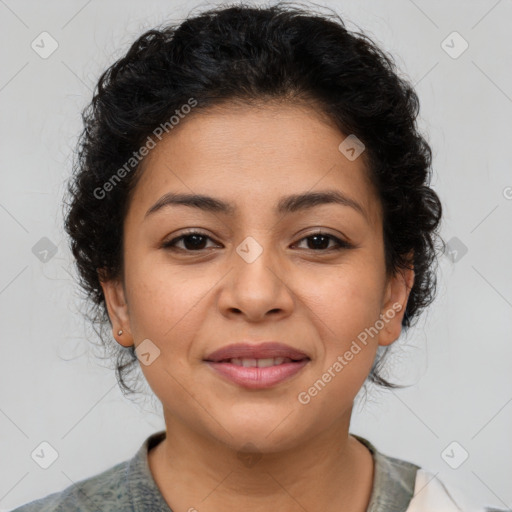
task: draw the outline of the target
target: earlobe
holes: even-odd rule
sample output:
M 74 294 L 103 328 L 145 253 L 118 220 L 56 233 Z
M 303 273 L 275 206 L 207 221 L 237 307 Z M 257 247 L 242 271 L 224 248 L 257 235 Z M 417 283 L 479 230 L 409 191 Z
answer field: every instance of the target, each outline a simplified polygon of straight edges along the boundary
M 130 328 L 128 307 L 122 282 L 118 279 L 101 280 L 100 276 L 100 281 L 105 299 L 108 313 L 112 326 L 114 337 L 118 343 L 124 346 L 129 346 L 133 345 L 133 340 Z
M 381 313 L 381 317 L 384 323 L 383 329 L 379 333 L 379 344 L 384 346 L 389 345 L 396 341 L 401 334 L 403 317 L 405 313 L 409 296 L 414 283 L 414 270 L 412 268 L 402 270 L 393 276 L 389 278 L 386 291 L 384 304 Z

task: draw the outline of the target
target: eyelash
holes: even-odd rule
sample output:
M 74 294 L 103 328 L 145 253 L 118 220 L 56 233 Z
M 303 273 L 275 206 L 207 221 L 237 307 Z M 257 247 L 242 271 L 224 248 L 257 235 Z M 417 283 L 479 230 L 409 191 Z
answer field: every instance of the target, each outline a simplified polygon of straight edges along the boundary
M 350 249 L 354 247 L 353 245 L 330 234 L 319 231 L 312 233 L 307 236 L 302 238 L 298 242 L 317 236 L 327 237 L 335 242 L 338 246 L 325 249 L 305 249 L 317 253 L 321 252 L 340 251 L 346 249 Z M 196 252 L 198 253 L 206 249 L 191 250 L 176 247 L 175 244 L 180 241 L 190 236 L 197 235 L 208 239 L 213 240 L 210 236 L 198 231 L 192 231 L 183 234 L 169 241 L 163 243 L 161 247 L 168 250 L 174 251 L 178 250 L 191 253 Z

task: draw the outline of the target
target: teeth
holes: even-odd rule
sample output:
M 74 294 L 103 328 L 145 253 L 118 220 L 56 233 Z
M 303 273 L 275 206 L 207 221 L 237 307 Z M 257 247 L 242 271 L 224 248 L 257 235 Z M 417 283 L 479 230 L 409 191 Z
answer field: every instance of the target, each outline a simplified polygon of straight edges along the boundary
M 257 362 L 257 366 L 260 367 L 269 367 L 275 365 L 274 358 L 268 358 L 264 359 L 258 359 Z
M 229 360 L 230 363 L 238 366 L 249 367 L 268 367 L 278 365 L 285 363 L 292 362 L 291 358 L 279 357 L 274 358 L 265 358 L 261 359 L 247 358 L 233 358 Z

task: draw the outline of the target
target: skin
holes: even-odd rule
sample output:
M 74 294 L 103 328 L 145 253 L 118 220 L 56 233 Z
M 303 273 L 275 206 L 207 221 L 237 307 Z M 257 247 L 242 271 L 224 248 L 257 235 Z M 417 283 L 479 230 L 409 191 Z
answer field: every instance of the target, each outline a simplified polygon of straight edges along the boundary
M 373 484 L 373 460 L 368 449 L 348 433 L 354 398 L 368 376 L 378 345 L 391 345 L 400 335 L 402 318 L 415 275 L 412 269 L 389 277 L 385 273 L 381 206 L 367 173 L 363 156 L 351 161 L 337 149 L 346 136 L 313 108 L 266 104 L 260 107 L 227 107 L 189 115 L 147 155 L 124 222 L 124 270 L 122 279 L 101 282 L 115 338 L 125 347 L 149 339 L 161 352 L 150 365 L 140 365 L 146 379 L 163 406 L 167 438 L 148 454 L 151 471 L 167 503 L 176 512 L 194 508 L 202 512 L 225 510 L 277 511 L 366 511 Z M 208 367 L 202 359 L 223 345 L 246 340 L 253 342 L 276 340 L 300 349 L 312 359 L 300 373 L 268 390 L 248 390 L 222 378 Z M 308 390 L 365 329 L 390 310 L 397 303 L 402 308 L 306 406 L 297 401 L 298 393 Z M 277 215 L 273 209 L 283 195 L 326 190 L 339 190 L 362 205 L 365 215 L 348 206 L 324 204 L 286 215 Z M 236 214 L 211 213 L 185 206 L 167 206 L 145 217 L 146 212 L 165 192 L 202 193 L 235 203 Z M 181 240 L 175 252 L 160 245 L 183 234 L 185 228 L 196 228 L 207 236 L 199 250 Z M 235 250 L 250 235 L 264 251 L 249 264 Z M 335 251 L 336 242 L 328 238 L 316 245 L 309 237 L 320 229 L 355 246 Z M 240 454 L 251 452 L 246 443 L 253 443 L 256 463 L 248 464 Z

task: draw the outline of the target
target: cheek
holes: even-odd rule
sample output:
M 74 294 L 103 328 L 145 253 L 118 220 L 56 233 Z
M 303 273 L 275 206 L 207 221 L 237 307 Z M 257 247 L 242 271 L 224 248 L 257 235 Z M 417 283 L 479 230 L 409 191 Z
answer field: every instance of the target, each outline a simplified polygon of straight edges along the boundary
M 198 280 L 191 279 L 186 270 L 170 266 L 146 264 L 148 265 L 132 266 L 127 283 L 130 300 L 130 323 L 136 342 L 146 338 L 152 339 L 159 345 L 169 348 L 168 340 L 172 339 L 177 341 L 187 338 L 185 331 L 198 323 L 194 313 L 200 309 L 196 307 L 209 291 L 208 283 Z M 180 346 L 173 343 L 173 351 Z
M 354 335 L 373 324 L 379 317 L 381 306 L 381 299 L 383 288 L 383 276 L 378 272 L 378 267 L 362 262 L 355 262 L 351 264 L 341 265 L 335 269 L 327 269 L 323 271 L 304 273 L 297 290 L 302 299 L 325 324 L 326 331 L 331 333 L 331 337 L 341 335 L 340 341 Z M 295 282 L 299 282 L 298 278 Z
M 187 421 L 192 421 L 194 413 L 182 405 L 190 402 L 190 395 L 186 390 L 191 388 L 190 381 L 189 352 L 193 347 L 192 342 L 196 337 L 202 323 L 201 301 L 213 285 L 205 279 L 192 280 L 185 272 L 163 265 L 148 265 L 133 268 L 127 283 L 131 292 L 130 311 L 130 323 L 136 346 L 148 338 L 157 348 L 150 346 L 156 355 L 148 365 L 140 363 L 141 369 L 147 382 L 155 394 L 164 404 L 178 415 L 191 414 Z
M 381 308 L 382 278 L 378 271 L 379 266 L 355 265 L 340 267 L 338 272 L 331 272 L 323 277 L 308 275 L 309 284 L 303 281 L 301 289 L 310 291 L 302 296 L 310 310 L 309 317 L 321 339 L 323 354 L 319 354 L 320 364 L 316 372 L 318 379 L 325 375 L 325 381 L 329 381 L 330 393 L 355 394 L 366 378 L 371 368 L 378 345 L 378 334 L 373 327 L 379 319 Z M 327 376 L 324 372 L 330 372 Z
M 325 423 L 334 422 L 342 412 L 347 410 L 368 376 L 375 357 L 379 339 L 371 329 L 379 318 L 380 310 L 380 297 L 375 285 L 379 278 L 377 274 L 372 276 L 369 272 L 362 276 L 355 272 L 346 271 L 341 272 L 322 283 L 317 294 L 312 293 L 305 299 L 311 311 L 309 317 L 321 339 L 322 351 L 310 377 L 303 385 L 296 397 L 301 413 L 311 419 L 322 416 Z

